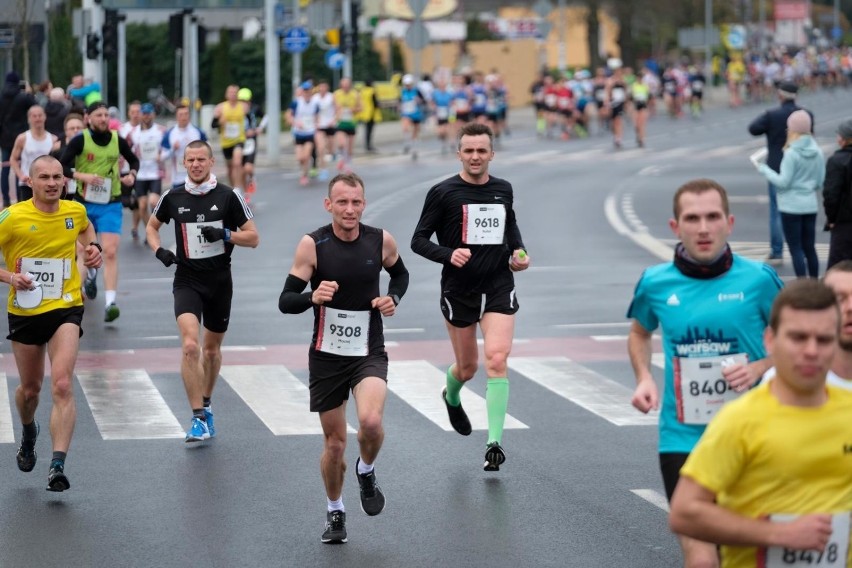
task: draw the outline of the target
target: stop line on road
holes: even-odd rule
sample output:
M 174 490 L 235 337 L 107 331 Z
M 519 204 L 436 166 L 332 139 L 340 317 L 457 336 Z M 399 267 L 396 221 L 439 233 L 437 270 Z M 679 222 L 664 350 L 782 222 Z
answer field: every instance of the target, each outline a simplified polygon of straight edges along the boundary
M 85 400 L 103 440 L 176 439 L 185 437 L 182 424 L 171 409 L 187 405 L 183 398 L 170 407 L 147 370 L 137 369 L 80 370 L 77 375 Z M 587 367 L 565 357 L 518 357 L 510 359 L 511 379 L 515 384 L 530 381 L 616 426 L 656 425 L 657 415 L 641 415 L 630 406 L 631 389 Z M 275 436 L 318 435 L 322 433 L 317 415 L 309 412 L 309 392 L 307 386 L 284 365 L 224 365 L 219 376 Z M 391 361 L 389 368 L 389 390 L 409 407 L 444 431 L 452 431 L 440 393 L 445 381 L 445 371 L 425 360 Z M 15 439 L 13 416 L 8 381 L 5 373 L 0 373 L 0 443 L 13 443 Z M 465 408 L 475 430 L 487 430 L 486 399 L 469 389 L 464 392 Z M 507 415 L 505 428 L 510 429 L 525 429 L 530 427 L 515 416 Z M 350 423 L 349 432 L 356 432 Z

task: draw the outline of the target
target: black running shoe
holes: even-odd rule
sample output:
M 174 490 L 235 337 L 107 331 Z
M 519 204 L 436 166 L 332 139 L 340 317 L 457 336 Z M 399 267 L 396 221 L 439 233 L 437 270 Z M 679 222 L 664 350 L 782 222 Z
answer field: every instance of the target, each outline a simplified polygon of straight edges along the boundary
M 506 457 L 505 452 L 498 442 L 492 442 L 487 445 L 485 457 L 484 471 L 499 471 L 499 466 L 506 461 Z
M 375 516 L 382 512 L 385 505 L 385 497 L 376 480 L 375 471 L 363 475 L 358 473 L 357 467 L 360 462 L 360 456 L 356 462 L 356 473 L 360 488 L 360 499 L 362 511 L 370 516 Z
M 456 432 L 462 435 L 467 436 L 471 434 L 472 428 L 468 417 L 461 404 L 457 406 L 453 406 L 447 401 L 446 396 L 447 390 L 446 387 L 442 390 L 442 398 L 445 403 L 447 410 L 449 419 L 452 426 Z
M 70 483 L 67 477 L 64 473 L 64 465 L 62 462 L 54 461 L 51 465 L 48 476 L 48 485 L 46 489 L 53 492 L 61 492 L 70 489 Z
M 346 516 L 345 512 L 338 510 L 327 512 L 327 520 L 325 526 L 325 530 L 322 535 L 321 540 L 323 543 L 334 544 L 347 542 L 346 521 Z
M 35 467 L 37 459 L 37 455 L 34 448 L 40 429 L 38 422 L 35 422 L 36 436 L 31 440 L 25 440 L 22 434 L 22 441 L 16 456 L 18 468 L 23 472 L 31 472 Z

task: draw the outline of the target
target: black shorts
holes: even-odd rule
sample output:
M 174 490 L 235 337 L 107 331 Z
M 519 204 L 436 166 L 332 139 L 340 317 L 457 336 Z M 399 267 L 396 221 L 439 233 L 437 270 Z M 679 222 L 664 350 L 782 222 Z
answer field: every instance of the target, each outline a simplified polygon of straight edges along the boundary
M 219 333 L 225 333 L 228 328 L 233 291 L 232 279 L 230 270 L 195 272 L 178 268 L 173 282 L 174 312 L 176 318 L 185 313 L 192 313 L 202 322 L 205 328 L 212 332 Z
M 69 323 L 79 326 L 79 336 L 82 337 L 83 331 L 81 325 L 85 308 L 81 306 L 67 308 L 61 308 L 30 316 L 24 316 L 8 314 L 9 335 L 7 336 L 8 340 L 28 345 L 46 345 L 61 325 Z
M 647 103 L 643 102 L 634 102 L 634 107 L 637 112 L 640 111 L 645 110 L 647 107 Z
M 162 191 L 162 180 L 158 179 L 154 180 L 136 180 L 135 185 L 135 190 L 137 197 L 145 197 L 149 193 L 160 195 Z
M 437 119 L 437 125 L 439 126 L 443 126 L 448 124 L 449 123 L 449 119 Z
M 330 137 L 333 137 L 336 133 L 337 129 L 334 127 L 329 127 L 325 128 L 319 128 L 318 130 Z
M 314 135 L 294 135 L 294 145 L 303 145 L 309 143 L 314 143 Z
M 485 110 L 473 110 L 472 109 L 471 114 L 474 119 L 478 118 L 482 116 L 486 116 L 486 114 Z
M 565 118 L 569 118 L 569 119 L 573 116 L 574 112 L 572 109 L 561 109 L 560 112 Z
M 243 148 L 243 143 L 238 143 L 233 146 L 225 148 L 222 148 L 223 154 L 226 160 L 227 161 L 231 161 L 233 157 L 234 149 L 239 148 L 241 151 Z
M 486 119 L 491 122 L 498 122 L 500 118 L 499 117 L 499 113 L 490 113 L 490 112 L 486 114 Z
M 667 498 L 670 503 L 678 481 L 680 477 L 680 471 L 690 454 L 688 453 L 659 453 L 660 467 Z
M 363 357 L 346 357 L 317 353 L 313 348 L 309 352 L 309 374 L 310 412 L 323 412 L 335 409 L 348 400 L 350 391 L 366 377 L 377 377 L 387 382 L 388 360 L 387 353 L 383 349 Z
M 455 327 L 464 328 L 479 322 L 484 313 L 491 312 L 512 315 L 518 311 L 519 307 L 514 287 L 508 287 L 499 291 L 490 293 L 455 294 L 444 292 L 440 301 L 441 310 L 446 321 Z
M 613 118 L 621 116 L 625 113 L 625 107 L 624 103 L 618 103 L 610 106 L 610 116 Z
M 468 110 L 468 112 L 457 112 L 456 115 L 456 121 L 461 122 L 469 122 L 471 119 L 471 114 Z

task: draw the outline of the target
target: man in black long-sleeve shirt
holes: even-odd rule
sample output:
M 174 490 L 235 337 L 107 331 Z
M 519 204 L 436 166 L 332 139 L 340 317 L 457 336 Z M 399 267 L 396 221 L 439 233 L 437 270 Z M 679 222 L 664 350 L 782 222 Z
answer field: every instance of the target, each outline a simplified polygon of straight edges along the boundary
M 852 259 L 852 119 L 847 119 L 838 126 L 837 137 L 839 148 L 826 162 L 826 174 L 823 189 L 823 200 L 828 226 L 831 232 L 829 255 L 826 271 L 839 261 Z
M 476 322 L 480 324 L 484 339 L 485 365 L 488 382 L 486 397 L 488 432 L 484 470 L 497 471 L 506 458 L 501 442 L 508 401 L 507 359 L 512 345 L 514 318 L 519 306 L 515 294 L 513 272 L 527 269 L 530 261 L 514 216 L 512 185 L 506 181 L 489 175 L 488 166 L 493 157 L 492 132 L 487 126 L 474 123 L 464 126 L 460 132 L 458 155 L 463 167 L 462 172 L 436 185 L 428 192 L 419 222 L 412 238 L 411 247 L 414 252 L 443 265 L 441 284 L 441 307 L 457 361 L 447 370 L 447 385 L 442 393 L 453 428 L 462 435 L 470 435 L 472 427 L 461 405 L 460 391 L 464 383 L 474 377 L 478 367 L 478 348 L 476 340 Z M 438 244 L 430 240 L 433 233 L 437 235 Z
M 89 127 L 69 142 L 61 158 L 65 177 L 74 179 L 77 186 L 76 199 L 86 206 L 88 218 L 94 225 L 103 248 L 105 292 L 105 321 L 110 322 L 119 317 L 120 312 L 115 302 L 117 294 L 118 274 L 117 250 L 120 241 L 122 220 L 121 183 L 130 186 L 134 184 L 139 162 L 126 140 L 109 129 L 109 117 L 107 104 L 99 100 L 88 107 Z M 84 278 L 84 289 L 87 297 L 93 300 L 97 293 L 96 278 L 98 273 L 92 269 L 85 273 L 84 267 L 79 266 Z M 130 171 L 122 176 L 119 171 L 119 155 L 129 163 Z

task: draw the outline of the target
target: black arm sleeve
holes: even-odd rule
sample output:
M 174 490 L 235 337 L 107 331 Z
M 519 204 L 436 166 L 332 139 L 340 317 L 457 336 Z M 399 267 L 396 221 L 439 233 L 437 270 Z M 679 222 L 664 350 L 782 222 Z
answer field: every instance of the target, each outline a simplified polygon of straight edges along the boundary
M 77 135 L 68 142 L 62 155 L 60 161 L 63 167 L 63 173 L 66 178 L 72 178 L 75 165 L 76 157 L 83 152 L 83 148 L 84 140 L 82 135 Z
M 220 124 L 219 118 L 214 116 L 211 122 L 211 130 L 217 130 L 219 127 L 219 122 Z
M 289 274 L 285 282 L 284 288 L 279 298 L 279 309 L 282 313 L 289 314 L 296 314 L 303 313 L 313 305 L 311 298 L 312 292 L 302 292 L 309 283 L 291 274 Z
M 127 162 L 130 170 L 137 171 L 138 173 L 139 165 L 139 159 L 133 152 L 128 142 L 125 138 L 119 137 L 119 151 L 121 155 Z
M 409 283 L 409 273 L 400 255 L 397 260 L 392 266 L 385 268 L 390 276 L 388 288 L 388 295 L 397 297 L 401 299 L 407 290 Z

